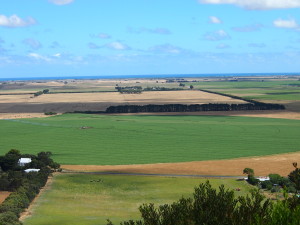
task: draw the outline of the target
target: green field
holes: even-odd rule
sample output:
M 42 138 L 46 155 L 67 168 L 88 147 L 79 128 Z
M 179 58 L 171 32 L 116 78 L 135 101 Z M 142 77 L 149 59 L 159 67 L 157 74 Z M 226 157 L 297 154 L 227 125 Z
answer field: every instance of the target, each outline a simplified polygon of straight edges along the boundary
M 233 82 L 231 81 L 221 81 L 201 82 L 189 83 L 189 85 L 193 85 L 195 89 L 203 89 L 229 94 L 238 96 L 242 96 L 248 99 L 274 100 L 300 100 L 300 80 L 280 80 L 260 79 L 262 80 L 253 81 L 241 80 Z
M 66 114 L 58 116 L 45 118 L 10 120 L 0 120 L 0 156 L 12 148 L 20 150 L 24 153 L 37 153 L 41 151 L 52 151 L 54 160 L 62 164 L 105 165 L 175 162 L 195 161 L 232 158 L 250 156 L 256 156 L 300 151 L 300 121 L 298 120 L 217 116 L 120 116 L 73 114 Z M 83 127 L 89 129 L 81 129 Z
M 115 223 L 125 220 L 132 219 L 138 219 L 140 216 L 137 208 L 143 203 L 153 203 L 158 204 L 171 203 L 177 200 L 181 197 L 191 197 L 195 187 L 206 180 L 202 179 L 190 178 L 154 177 L 132 176 L 87 175 L 63 174 L 54 177 L 54 181 L 51 188 L 44 193 L 35 204 L 33 210 L 33 216 L 25 220 L 24 225 L 43 225 L 62 224 L 83 225 L 106 224 L 106 219 L 110 219 Z M 244 195 L 249 192 L 250 187 L 246 182 L 229 179 L 215 179 L 210 182 L 216 188 L 223 183 L 226 188 L 233 189 L 239 187 L 242 191 L 234 193 L 240 195 Z

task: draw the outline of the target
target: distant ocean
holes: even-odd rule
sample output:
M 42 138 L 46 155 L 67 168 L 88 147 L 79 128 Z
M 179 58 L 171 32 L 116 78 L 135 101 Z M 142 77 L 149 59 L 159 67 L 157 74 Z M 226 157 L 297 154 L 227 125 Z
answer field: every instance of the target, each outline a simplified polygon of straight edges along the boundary
M 141 79 L 146 79 L 173 78 L 187 78 L 220 77 L 245 77 L 254 76 L 252 77 L 259 76 L 300 76 L 300 72 L 296 72 L 298 73 L 227 73 L 221 74 L 223 73 L 213 74 L 174 74 L 152 75 L 114 75 L 92 76 L 72 76 L 50 77 L 27 77 L 5 78 L 0 78 L 0 81 L 18 81 L 39 80 L 55 80 L 76 79 L 80 80 L 87 79 Z

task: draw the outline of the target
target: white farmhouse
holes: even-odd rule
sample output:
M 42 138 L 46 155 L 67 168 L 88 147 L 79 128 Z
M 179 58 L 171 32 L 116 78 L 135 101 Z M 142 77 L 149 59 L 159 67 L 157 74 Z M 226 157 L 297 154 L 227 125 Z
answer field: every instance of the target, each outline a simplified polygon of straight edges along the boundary
M 24 166 L 29 163 L 31 162 L 31 158 L 20 158 L 18 161 L 18 165 L 20 166 Z

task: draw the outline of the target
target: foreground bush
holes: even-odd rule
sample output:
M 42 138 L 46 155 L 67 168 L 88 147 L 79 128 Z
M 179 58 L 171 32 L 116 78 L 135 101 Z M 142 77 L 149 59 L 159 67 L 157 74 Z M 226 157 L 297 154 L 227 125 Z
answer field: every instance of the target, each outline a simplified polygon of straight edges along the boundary
M 270 199 L 266 199 L 262 194 L 260 194 L 258 189 L 253 189 L 249 195 L 235 198 L 233 190 L 225 189 L 223 185 L 217 190 L 211 187 L 209 181 L 196 187 L 192 198 L 182 198 L 176 202 L 155 207 L 154 204 L 144 204 L 139 207 L 141 215 L 141 219 L 136 221 L 132 220 L 122 222 L 121 225 L 284 225 L 300 225 L 300 200 L 296 195 L 288 199 L 286 194 L 284 200 L 272 203 Z M 107 225 L 114 225 L 109 219 Z

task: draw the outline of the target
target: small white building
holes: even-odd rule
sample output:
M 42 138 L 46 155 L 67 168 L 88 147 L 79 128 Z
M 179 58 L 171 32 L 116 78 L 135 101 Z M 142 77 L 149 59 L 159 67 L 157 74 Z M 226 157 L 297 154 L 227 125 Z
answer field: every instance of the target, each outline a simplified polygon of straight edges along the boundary
M 265 177 L 258 177 L 256 178 L 260 181 L 269 181 L 271 179 L 267 176 Z
M 25 173 L 35 172 L 39 172 L 41 170 L 39 169 L 27 169 L 23 171 L 27 172 Z
M 24 166 L 29 163 L 31 162 L 31 158 L 20 158 L 18 161 L 18 165 L 20 166 Z

